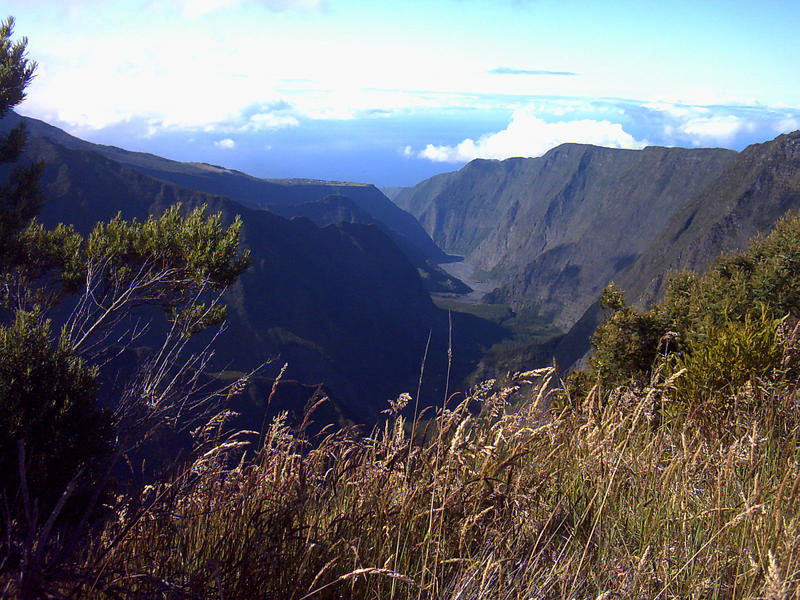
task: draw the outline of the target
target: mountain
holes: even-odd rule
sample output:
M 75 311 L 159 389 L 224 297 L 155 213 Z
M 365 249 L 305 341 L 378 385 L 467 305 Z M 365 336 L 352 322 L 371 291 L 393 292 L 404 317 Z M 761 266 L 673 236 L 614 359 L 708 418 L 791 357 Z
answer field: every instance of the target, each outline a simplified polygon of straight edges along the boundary
M 446 272 L 435 263 L 436 257 L 427 256 L 415 245 L 407 243 L 406 239 L 395 235 L 347 196 L 331 194 L 321 200 L 292 205 L 270 205 L 267 210 L 290 219 L 297 216 L 308 218 L 319 226 L 348 222 L 374 225 L 388 235 L 398 246 L 417 269 L 427 290 L 431 292 L 447 294 L 467 294 L 472 289 L 456 277 Z M 438 257 L 439 261 L 452 259 L 444 254 L 445 258 Z
M 361 210 L 350 215 L 349 221 L 375 224 L 386 233 L 424 274 L 436 270 L 434 264 L 451 260 L 427 235 L 415 218 L 395 205 L 373 185 L 367 184 L 295 179 L 270 180 L 257 178 L 241 172 L 203 163 L 189 163 L 170 160 L 152 154 L 133 152 L 115 147 L 86 142 L 44 122 L 10 113 L 5 118 L 8 127 L 23 119 L 31 135 L 50 140 L 69 149 L 92 151 L 149 176 L 190 189 L 225 196 L 247 207 L 261 209 L 269 209 L 289 217 L 303 215 L 303 205 L 324 200 L 328 196 L 346 197 Z M 449 286 L 431 291 L 445 291 L 463 284 L 447 277 L 450 281 Z M 324 224 L 336 224 L 337 213 L 319 213 L 330 218 Z M 428 281 L 438 281 L 442 275 L 440 271 L 435 277 L 428 277 Z
M 626 293 L 628 299 L 641 308 L 663 296 L 665 282 L 670 272 L 688 269 L 703 272 L 719 253 L 743 250 L 754 235 L 766 235 L 786 212 L 800 212 L 800 130 L 766 142 L 749 146 L 739 154 L 718 177 L 676 211 L 650 245 L 632 265 L 617 276 L 617 283 Z M 589 351 L 588 339 L 605 316 L 597 303 L 593 303 L 558 344 L 556 354 L 564 365 L 577 360 Z
M 577 144 L 560 145 L 538 159 L 474 160 L 458 172 L 442 174 L 398 192 L 394 199 L 398 205 L 416 215 L 433 239 L 447 252 L 463 254 L 484 279 L 494 280 L 497 289 L 485 295 L 482 302 L 532 310 L 567 333 L 543 346 L 533 345 L 525 351 L 541 359 L 543 348 L 565 368 L 585 355 L 592 334 L 605 315 L 596 302 L 605 285 L 614 279 L 634 304 L 644 307 L 661 297 L 668 272 L 680 269 L 704 270 L 719 253 L 744 248 L 753 235 L 766 233 L 785 212 L 800 209 L 800 131 L 737 152 L 723 149 L 692 149 L 649 147 L 642 150 L 620 150 Z
M 205 203 L 212 212 L 221 212 L 229 224 L 237 214 L 243 218 L 242 242 L 252 253 L 253 263 L 223 298 L 229 306 L 227 328 L 216 342 L 216 369 L 246 371 L 273 357 L 290 365 L 285 377 L 307 384 L 325 383 L 348 418 L 358 422 L 372 422 L 389 399 L 404 391 L 416 391 L 420 366 L 429 332 L 433 337 L 424 389 L 427 397 L 439 402 L 446 368 L 447 315 L 435 308 L 416 269 L 388 236 L 377 226 L 346 222 L 319 227 L 307 218 L 287 219 L 265 210 L 248 208 L 224 196 L 193 190 L 149 176 L 87 148 L 67 147 L 31 131 L 25 153 L 28 160 L 44 159 L 46 166 L 41 183 L 45 200 L 39 219 L 50 227 L 59 222 L 73 223 L 84 234 L 99 220 L 106 220 L 121 212 L 125 217 L 142 219 L 180 201 L 187 209 Z M 329 204 L 355 211 L 354 207 L 334 199 Z
M 399 186 L 390 186 L 388 187 L 381 187 L 380 190 L 386 197 L 393 201 L 394 201 L 397 196 L 407 188 Z
M 689 149 L 652 147 L 641 150 L 621 150 L 578 144 L 564 144 L 535 159 L 473 160 L 460 171 L 436 176 L 400 193 L 394 201 L 417 217 L 437 244 L 449 252 L 461 254 L 499 285 L 486 299 L 490 303 L 508 303 L 514 307 L 532 306 L 562 329 L 570 328 L 596 299 L 606 284 L 632 263 L 650 246 L 678 209 L 720 175 L 737 156 L 734 151 L 719 149 Z
M 289 218 L 296 217 L 305 217 L 321 227 L 330 224 L 347 222 L 352 223 L 359 223 L 378 226 L 380 224 L 370 214 L 359 206 L 346 195 L 327 195 L 321 200 L 307 202 L 295 205 L 274 205 L 269 208 L 270 212 Z
M 789 211 L 800 210 L 800 131 L 784 134 L 771 141 L 752 145 L 743 150 L 720 176 L 676 212 L 649 248 L 624 277 L 635 299 L 642 303 L 660 295 L 662 284 L 659 275 L 675 269 L 703 270 L 711 259 L 722 253 L 742 249 L 754 235 L 768 233 L 778 219 Z

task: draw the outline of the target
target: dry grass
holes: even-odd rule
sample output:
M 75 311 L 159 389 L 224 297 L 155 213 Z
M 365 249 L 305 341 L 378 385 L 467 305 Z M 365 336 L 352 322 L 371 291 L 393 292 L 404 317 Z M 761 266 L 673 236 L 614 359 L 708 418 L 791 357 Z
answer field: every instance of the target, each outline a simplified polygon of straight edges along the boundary
M 551 370 L 522 374 L 506 386 L 482 385 L 461 403 L 426 422 L 416 420 L 416 443 L 411 443 L 411 424 L 394 409 L 384 425 L 365 438 L 349 430 L 332 431 L 312 445 L 280 417 L 270 425 L 254 455 L 229 468 L 231 455 L 241 451 L 246 435 L 217 444 L 175 481 L 147 490 L 137 502 L 144 510 L 130 506 L 96 538 L 85 560 L 96 576 L 80 593 L 97 597 L 232 598 L 501 598 L 796 598 L 800 592 L 800 468 L 797 445 L 796 390 L 765 383 L 759 392 L 771 397 L 769 414 L 743 414 L 729 422 L 725 438 L 711 437 L 689 422 L 673 430 L 656 423 L 656 401 L 668 401 L 670 382 L 655 383 L 646 390 L 591 394 L 559 414 L 541 413 L 555 379 Z
M 332 598 L 562 599 L 599 598 L 800 598 L 800 475 L 796 386 L 784 382 L 760 383 L 746 393 L 761 393 L 758 411 L 731 416 L 723 437 L 710 435 L 691 421 L 672 428 L 659 422 L 657 408 L 668 400 L 672 382 L 655 382 L 645 390 L 592 391 L 587 398 L 573 399 L 558 413 L 541 411 L 560 386 L 552 369 L 518 375 L 507 385 L 483 384 L 461 403 L 425 421 L 406 422 L 397 403 L 385 423 L 366 438 L 351 430 L 330 431 L 312 444 L 280 417 L 261 434 L 247 431 L 220 441 L 213 426 L 196 433 L 208 449 L 178 478 L 122 500 L 116 518 L 94 537 L 74 572 L 85 573 L 79 583 L 53 585 L 64 594 L 102 598 L 277 598 L 298 600 Z

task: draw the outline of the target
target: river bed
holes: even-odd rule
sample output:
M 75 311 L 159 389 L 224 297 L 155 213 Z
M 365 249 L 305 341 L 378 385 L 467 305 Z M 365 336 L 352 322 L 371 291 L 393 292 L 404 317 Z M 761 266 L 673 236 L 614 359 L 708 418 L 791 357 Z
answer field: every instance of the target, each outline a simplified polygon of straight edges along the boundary
M 499 286 L 499 282 L 491 280 L 474 280 L 473 275 L 475 270 L 475 266 L 467 260 L 440 264 L 438 266 L 451 275 L 459 279 L 473 289 L 471 293 L 454 296 L 449 294 L 447 297 L 452 298 L 464 303 L 473 304 L 479 303 L 482 297 Z

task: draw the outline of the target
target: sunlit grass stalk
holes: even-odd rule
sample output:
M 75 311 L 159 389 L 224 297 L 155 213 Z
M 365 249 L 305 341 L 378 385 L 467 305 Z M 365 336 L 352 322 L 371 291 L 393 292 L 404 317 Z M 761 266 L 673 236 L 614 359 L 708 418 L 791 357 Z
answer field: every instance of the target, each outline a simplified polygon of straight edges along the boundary
M 720 598 L 788 598 L 800 589 L 800 479 L 796 440 L 799 433 L 794 389 L 783 382 L 760 382 L 763 409 L 731 415 L 724 438 L 689 421 L 662 424 L 653 412 L 656 397 L 668 403 L 670 390 L 656 378 L 647 389 L 596 390 L 586 401 L 539 410 L 553 374 L 546 370 L 476 387 L 457 407 L 441 406 L 428 424 L 435 433 L 422 442 L 420 415 L 406 424 L 399 402 L 384 422 L 365 437 L 347 429 L 329 430 L 312 443 L 281 416 L 250 438 L 262 441 L 240 461 L 245 437 L 221 438 L 179 477 L 144 491 L 140 497 L 120 500 L 117 518 L 90 540 L 81 569 L 94 575 L 83 590 L 89 597 L 277 597 L 290 599 L 365 598 L 518 599 L 715 597 Z

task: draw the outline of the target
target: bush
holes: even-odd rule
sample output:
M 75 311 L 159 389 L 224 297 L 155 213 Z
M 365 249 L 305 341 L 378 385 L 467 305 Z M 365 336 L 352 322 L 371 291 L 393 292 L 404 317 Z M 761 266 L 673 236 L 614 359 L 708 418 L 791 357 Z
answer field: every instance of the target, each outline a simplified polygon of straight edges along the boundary
M 94 482 L 113 448 L 114 435 L 111 414 L 95 408 L 98 370 L 72 354 L 67 338 L 63 336 L 54 344 L 50 331 L 50 324 L 39 313 L 19 311 L 9 327 L 0 327 L 0 489 L 27 495 L 27 499 L 19 498 L 22 502 L 37 502 L 40 516 L 46 519 L 71 480 L 79 476 L 79 485 L 73 497 L 77 506 L 92 492 L 89 486 Z M 22 468 L 26 481 L 26 491 L 20 485 L 20 443 L 24 446 L 25 463 Z
M 595 351 L 590 360 L 591 372 L 607 383 L 622 383 L 632 379 L 640 383 L 649 380 L 649 374 L 659 354 L 663 338 L 669 328 L 662 315 L 657 311 L 640 312 L 627 304 L 621 291 L 612 283 L 605 289 L 600 301 L 602 307 L 613 312 L 593 335 L 592 342 Z
M 628 305 L 618 288 L 612 284 L 604 292 L 601 304 L 612 312 L 593 337 L 592 342 L 595 352 L 590 361 L 591 372 L 607 384 L 617 384 L 629 381 L 642 385 L 650 381 L 657 371 L 669 376 L 686 368 L 677 389 L 677 413 L 713 419 L 729 404 L 728 398 L 744 385 L 757 379 L 778 377 L 780 369 L 788 367 L 777 331 L 783 318 L 800 314 L 800 218 L 787 216 L 780 220 L 770 235 L 755 239 L 747 251 L 720 257 L 704 277 L 694 273 L 677 273 L 669 279 L 664 300 L 647 311 L 640 311 Z
M 667 362 L 669 374 L 681 373 L 675 380 L 675 389 L 666 412 L 674 419 L 694 418 L 722 434 L 720 427 L 731 420 L 735 412 L 752 413 L 760 409 L 760 394 L 753 394 L 753 388 L 766 382 L 774 384 L 782 381 L 795 368 L 796 358 L 787 352 L 781 332 L 787 320 L 770 318 L 765 306 L 759 315 L 746 314 L 742 321 L 727 320 L 723 325 L 709 328 L 703 339 L 690 341 L 685 352 L 671 356 Z

